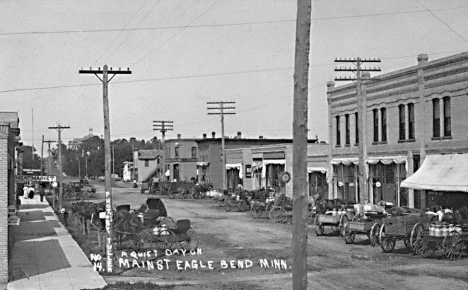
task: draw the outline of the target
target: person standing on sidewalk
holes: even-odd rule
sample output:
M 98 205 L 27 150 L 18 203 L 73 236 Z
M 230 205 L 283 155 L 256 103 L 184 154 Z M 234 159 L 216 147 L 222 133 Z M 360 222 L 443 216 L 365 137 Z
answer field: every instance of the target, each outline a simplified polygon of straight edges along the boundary
M 29 198 L 32 199 L 34 198 L 35 190 L 32 184 L 29 188 L 28 195 Z
M 29 189 L 29 188 L 25 182 L 23 189 L 23 197 L 24 199 L 28 199 Z
M 43 202 L 44 196 L 45 194 L 44 187 L 41 185 L 39 189 L 40 199 L 41 202 Z

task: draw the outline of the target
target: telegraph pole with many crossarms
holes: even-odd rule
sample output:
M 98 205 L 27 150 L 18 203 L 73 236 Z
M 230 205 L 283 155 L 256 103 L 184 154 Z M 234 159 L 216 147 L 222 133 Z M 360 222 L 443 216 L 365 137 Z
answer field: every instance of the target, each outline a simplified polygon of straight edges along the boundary
M 58 209 L 61 210 L 62 208 L 63 188 L 63 180 L 62 161 L 61 149 L 62 145 L 61 138 L 61 133 L 64 129 L 68 129 L 71 127 L 67 126 L 65 126 L 57 125 L 59 126 L 49 127 L 49 129 L 56 129 L 58 132 L 58 152 L 59 156 L 58 157 L 59 177 L 59 190 L 58 205 Z
M 223 171 L 222 169 L 223 175 L 223 189 L 227 189 L 226 180 L 226 164 L 225 145 L 224 124 L 224 115 L 229 114 L 235 114 L 235 112 L 229 111 L 224 111 L 226 110 L 230 110 L 235 109 L 235 107 L 229 106 L 223 106 L 226 104 L 235 104 L 235 102 L 229 101 L 219 101 L 217 102 L 207 102 L 207 104 L 212 105 L 217 105 L 220 107 L 209 107 L 206 109 L 211 110 L 220 110 L 217 112 L 208 112 L 208 115 L 220 115 L 221 117 L 221 122 L 222 144 L 222 161 Z
M 173 121 L 153 121 L 153 130 L 158 131 L 160 131 L 162 135 L 162 156 L 161 167 L 162 165 L 161 174 L 163 176 L 165 176 L 165 133 L 168 131 L 173 130 Z
M 337 81 L 352 81 L 356 83 L 356 89 L 358 113 L 358 135 L 359 155 L 359 175 L 358 179 L 359 185 L 359 203 L 363 204 L 368 200 L 367 175 L 366 170 L 367 148 L 366 128 L 367 124 L 365 114 L 366 110 L 363 106 L 362 92 L 361 88 L 363 80 L 368 78 L 362 72 L 381 71 L 381 68 L 363 68 L 362 63 L 374 63 L 381 62 L 380 59 L 363 59 L 358 57 L 353 59 L 335 59 L 335 62 L 340 63 L 352 63 L 356 67 L 344 67 L 336 68 L 335 71 L 353 72 L 356 77 L 338 77 L 334 79 Z
M 106 244 L 106 268 L 108 273 L 113 272 L 113 242 L 112 219 L 112 198 L 111 171 L 112 167 L 111 156 L 110 131 L 109 111 L 108 88 L 108 83 L 118 74 L 131 74 L 131 71 L 127 67 L 127 70 L 113 70 L 111 66 L 109 70 L 107 65 L 104 65 L 103 69 L 100 68 L 96 69 L 82 70 L 84 69 L 79 70 L 79 74 L 93 74 L 100 79 L 103 84 L 103 100 L 104 122 L 104 140 L 105 162 L 105 184 L 106 206 L 106 231 L 107 235 Z M 108 78 L 109 73 L 113 75 L 109 80 Z M 98 76 L 102 73 L 102 79 Z

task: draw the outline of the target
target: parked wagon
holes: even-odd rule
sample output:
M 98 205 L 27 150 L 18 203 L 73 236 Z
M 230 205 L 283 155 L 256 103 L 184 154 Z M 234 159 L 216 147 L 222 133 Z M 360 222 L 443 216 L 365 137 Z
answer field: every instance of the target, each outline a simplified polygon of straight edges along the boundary
M 170 188 L 169 196 L 171 199 L 178 198 L 186 199 L 187 198 L 194 198 L 195 192 L 195 184 L 192 182 L 172 182 Z
M 429 223 L 431 217 L 424 214 L 404 214 L 406 215 L 388 217 L 383 219 L 379 234 L 379 242 L 381 247 L 384 252 L 389 253 L 393 251 L 397 240 L 402 240 L 406 248 L 412 248 L 416 240 L 418 234 L 424 229 L 425 225 Z
M 373 246 L 377 245 L 379 242 L 379 238 L 380 228 L 382 224 L 383 218 L 388 216 L 384 213 L 366 213 L 364 214 L 358 214 L 354 216 L 352 220 L 347 222 L 343 227 L 343 235 L 346 243 L 350 244 L 354 242 L 356 234 L 366 234 L 369 239 L 370 244 Z
M 443 225 L 443 229 L 441 230 L 434 229 L 435 225 L 431 225 L 431 228 L 425 229 L 419 233 L 414 246 L 415 253 L 425 258 L 429 258 L 438 250 L 442 250 L 445 256 L 450 260 L 457 260 L 467 253 L 468 245 L 468 228 L 459 226 Z
M 354 210 L 340 209 L 324 214 L 316 214 L 315 219 L 315 229 L 317 237 L 324 234 L 325 227 L 330 227 L 333 232 L 338 233 L 342 233 L 344 227 L 347 222 L 351 220 L 354 216 Z
M 225 204 L 224 206 L 226 211 L 228 212 L 232 211 L 233 208 L 235 208 L 240 212 L 246 211 L 250 209 L 250 201 L 251 197 L 248 191 L 241 191 L 241 192 L 235 193 L 229 196 L 225 199 Z

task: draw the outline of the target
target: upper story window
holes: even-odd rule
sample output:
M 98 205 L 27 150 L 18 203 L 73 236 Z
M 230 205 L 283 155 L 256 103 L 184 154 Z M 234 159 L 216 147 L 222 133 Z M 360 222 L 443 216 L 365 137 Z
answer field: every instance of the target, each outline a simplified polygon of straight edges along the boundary
M 169 146 L 165 148 L 166 159 L 167 159 L 171 158 L 170 153 L 170 147 Z
M 415 115 L 414 109 L 414 105 L 413 103 L 409 103 L 407 106 L 408 110 L 408 139 L 410 140 L 414 140 L 415 138 L 415 126 L 414 119 Z
M 448 97 L 444 97 L 446 98 L 443 98 L 444 119 L 444 126 L 443 131 L 444 137 L 448 137 L 451 136 L 451 109 L 450 98 Z
M 381 111 L 381 140 L 382 142 L 386 142 L 387 140 L 387 117 L 386 108 L 381 108 L 380 113 Z
M 434 99 L 432 100 L 433 106 L 433 137 L 440 137 L 440 100 L 438 99 Z
M 149 167 L 149 160 L 145 160 L 145 167 Z
M 378 142 L 379 140 L 379 120 L 378 111 L 379 110 L 375 109 L 373 111 L 373 142 Z
M 179 148 L 177 145 L 175 148 L 175 158 L 179 158 Z
M 350 145 L 350 123 L 349 116 L 347 113 L 345 116 L 345 145 Z
M 196 148 L 195 146 L 191 148 L 191 157 L 193 158 L 197 158 L 197 146 Z
M 336 146 L 340 146 L 341 144 L 341 140 L 340 123 L 340 116 L 336 116 Z
M 405 106 L 403 105 L 399 105 L 399 140 L 405 140 L 406 138 L 406 132 L 405 127 L 406 129 L 405 118 Z
M 357 112 L 353 115 L 355 115 L 355 141 L 356 139 L 355 143 L 358 144 L 359 144 L 359 123 L 358 114 Z

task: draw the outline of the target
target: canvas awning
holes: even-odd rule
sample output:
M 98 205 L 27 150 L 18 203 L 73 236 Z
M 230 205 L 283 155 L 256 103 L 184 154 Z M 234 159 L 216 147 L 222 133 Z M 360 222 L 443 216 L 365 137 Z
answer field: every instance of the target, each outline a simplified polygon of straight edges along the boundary
M 383 157 L 368 157 L 367 159 L 367 163 L 370 164 L 376 164 L 380 162 L 386 165 L 393 163 L 399 164 L 406 163 L 407 159 L 407 156 L 385 156 Z
M 197 162 L 197 166 L 204 167 L 204 166 L 208 166 L 209 164 L 209 162 Z
M 359 159 L 357 158 L 335 158 L 330 162 L 334 165 L 337 165 L 342 164 L 346 166 L 353 164 L 357 165 L 359 163 Z
M 283 165 L 285 164 L 285 160 L 283 159 L 273 159 L 269 160 L 265 160 L 263 161 L 263 165 L 274 164 L 278 164 Z
M 327 173 L 328 170 L 326 168 L 322 167 L 307 167 L 308 173 L 317 172 L 323 173 L 323 174 Z
M 236 169 L 240 170 L 242 166 L 242 164 L 240 163 L 233 163 L 229 164 L 226 164 L 226 169 Z
M 459 191 L 468 192 L 468 154 L 449 154 L 445 155 L 427 155 L 421 167 L 416 172 L 401 183 L 401 187 L 410 188 L 420 190 L 447 191 Z

